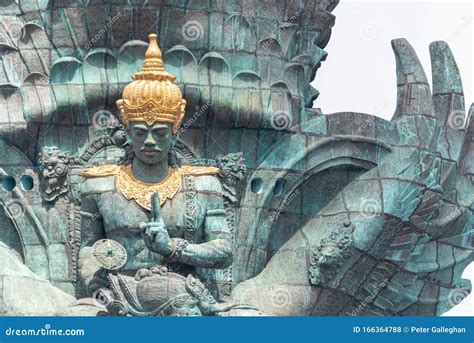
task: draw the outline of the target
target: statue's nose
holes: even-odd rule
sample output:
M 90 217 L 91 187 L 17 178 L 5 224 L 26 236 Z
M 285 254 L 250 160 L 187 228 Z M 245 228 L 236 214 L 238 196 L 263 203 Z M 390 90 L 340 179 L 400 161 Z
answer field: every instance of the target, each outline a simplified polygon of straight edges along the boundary
M 150 133 L 148 133 L 144 143 L 145 146 L 155 145 L 156 143 L 154 139 L 152 134 Z

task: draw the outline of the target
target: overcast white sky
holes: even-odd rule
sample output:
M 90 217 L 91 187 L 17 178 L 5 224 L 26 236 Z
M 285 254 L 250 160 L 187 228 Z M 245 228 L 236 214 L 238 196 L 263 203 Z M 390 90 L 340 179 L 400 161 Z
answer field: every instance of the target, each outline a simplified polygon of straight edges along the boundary
M 325 49 L 328 53 L 327 59 L 318 71 L 313 86 L 320 91 L 320 96 L 316 99 L 314 106 L 322 109 L 323 113 L 330 113 L 348 111 L 367 113 L 390 119 L 395 109 L 396 87 L 395 61 L 390 42 L 395 38 L 406 38 L 417 52 L 429 81 L 431 84 L 431 71 L 429 45 L 432 41 L 443 40 L 449 44 L 461 72 L 467 109 L 474 100 L 473 93 L 473 63 L 474 59 L 473 28 L 473 1 L 409 1 L 379 0 L 375 1 L 351 0 L 342 0 L 333 12 L 336 17 L 336 23 L 329 43 Z
M 395 109 L 396 87 L 395 61 L 390 42 L 393 38 L 406 38 L 417 52 L 428 78 L 431 84 L 431 71 L 429 45 L 432 41 L 443 40 L 448 43 L 455 57 L 462 76 L 467 110 L 474 99 L 473 83 L 474 45 L 473 37 L 474 7 L 473 0 L 459 1 L 409 1 L 379 0 L 375 1 L 341 0 L 333 13 L 336 17 L 336 23 L 329 43 L 325 49 L 328 53 L 327 59 L 319 69 L 313 86 L 320 90 L 320 95 L 313 105 L 322 109 L 323 113 L 331 113 L 344 111 L 363 112 L 390 119 Z M 467 315 L 474 316 L 474 290 L 472 294 L 446 315 Z M 464 271 L 464 276 L 470 279 L 474 287 L 474 262 Z

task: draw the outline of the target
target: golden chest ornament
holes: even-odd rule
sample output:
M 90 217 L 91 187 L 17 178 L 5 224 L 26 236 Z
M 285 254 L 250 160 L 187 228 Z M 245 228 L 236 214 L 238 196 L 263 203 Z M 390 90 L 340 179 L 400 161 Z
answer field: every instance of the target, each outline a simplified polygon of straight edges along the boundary
M 91 178 L 111 176 L 116 176 L 116 187 L 127 200 L 133 200 L 144 209 L 151 210 L 151 194 L 158 192 L 161 206 L 168 199 L 172 199 L 176 194 L 182 185 L 182 175 L 189 175 L 195 176 L 206 175 L 214 175 L 219 173 L 219 168 L 215 167 L 194 166 L 184 165 L 175 169 L 171 169 L 166 177 L 161 181 L 157 183 L 149 183 L 138 180 L 133 176 L 131 163 L 128 165 L 108 165 L 86 168 L 81 172 L 81 176 L 87 178 Z

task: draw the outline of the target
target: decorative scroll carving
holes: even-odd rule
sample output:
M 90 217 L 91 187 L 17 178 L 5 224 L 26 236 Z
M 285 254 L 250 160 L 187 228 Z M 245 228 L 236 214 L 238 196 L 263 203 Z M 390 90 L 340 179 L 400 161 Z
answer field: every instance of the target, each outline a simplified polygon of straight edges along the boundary
M 185 200 L 185 239 L 192 244 L 195 240 L 195 221 L 197 208 L 196 189 L 195 180 L 193 176 L 189 175 L 185 175 L 184 178 Z

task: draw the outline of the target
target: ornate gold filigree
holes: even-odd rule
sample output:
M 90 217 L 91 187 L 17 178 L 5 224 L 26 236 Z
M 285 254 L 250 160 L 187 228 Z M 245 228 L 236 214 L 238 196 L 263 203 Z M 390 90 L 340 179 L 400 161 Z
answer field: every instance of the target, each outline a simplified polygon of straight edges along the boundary
M 157 34 L 149 34 L 150 43 L 146 53 L 144 64 L 141 71 L 132 76 L 133 81 L 124 88 L 123 95 L 123 99 L 119 99 L 116 103 L 121 113 L 121 118 L 124 125 L 128 127 L 130 122 L 135 121 L 141 121 L 145 122 L 149 125 L 159 122 L 172 123 L 172 132 L 176 133 L 184 116 L 186 101 L 183 99 L 181 91 L 177 85 L 173 83 L 175 77 L 164 70 L 164 66 L 160 49 L 157 43 Z
M 87 168 L 82 171 L 81 175 L 87 178 L 111 176 L 116 174 L 117 180 L 117 188 L 127 200 L 133 200 L 144 209 L 151 210 L 151 194 L 158 192 L 161 206 L 168 199 L 172 199 L 182 186 L 182 175 L 189 175 L 197 176 L 202 175 L 214 175 L 219 173 L 219 168 L 214 167 L 194 166 L 190 166 L 186 165 L 176 169 L 171 169 L 165 179 L 157 183 L 149 183 L 138 180 L 133 176 L 131 164 L 127 165 L 110 165 Z
M 175 108 L 166 108 L 152 100 L 148 100 L 145 104 L 134 106 L 130 105 L 122 99 L 117 101 L 117 105 L 121 112 L 122 120 L 128 128 L 128 123 L 135 121 L 143 121 L 152 126 L 156 122 L 164 122 L 173 124 L 172 129 L 173 133 L 176 133 L 184 116 L 184 104 L 178 103 Z
M 88 168 L 86 168 L 81 171 L 81 176 L 88 178 L 103 177 L 116 175 L 118 173 L 119 167 L 118 165 L 101 165 L 103 166 L 99 166 Z
M 129 165 L 122 165 L 119 171 L 117 182 L 117 187 L 127 200 L 133 200 L 142 207 L 148 210 L 151 210 L 151 194 L 158 192 L 160 199 L 160 204 L 163 204 L 168 198 L 172 199 L 177 192 L 181 185 L 181 175 L 178 171 L 178 169 L 171 169 L 165 179 L 158 183 L 149 183 L 143 182 L 134 178 L 132 173 L 131 164 Z

